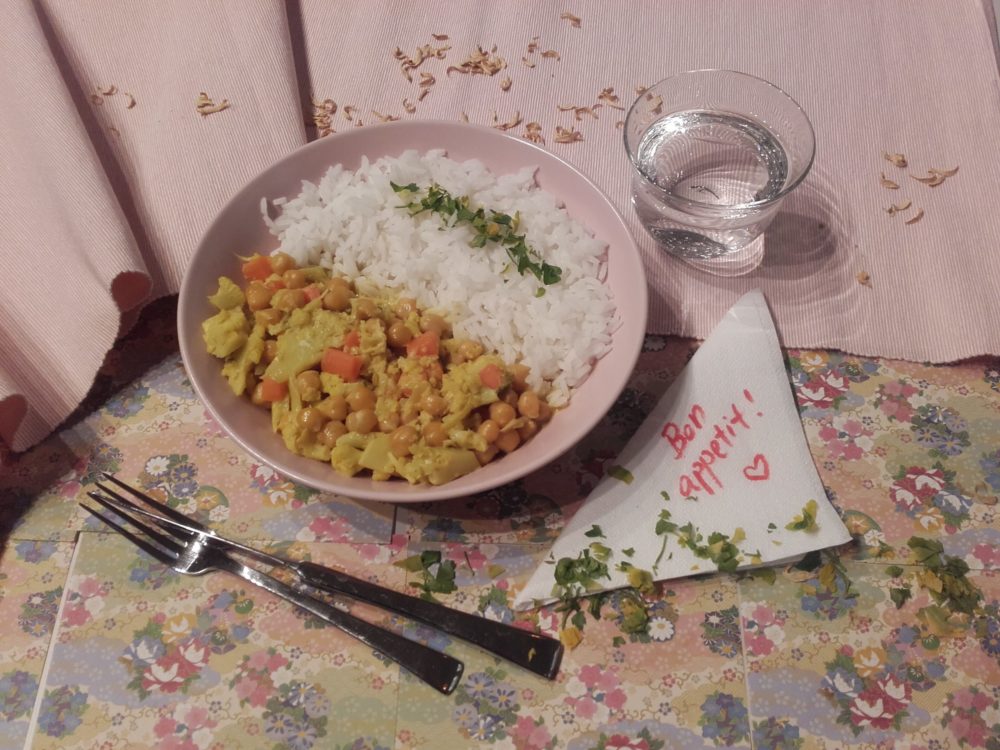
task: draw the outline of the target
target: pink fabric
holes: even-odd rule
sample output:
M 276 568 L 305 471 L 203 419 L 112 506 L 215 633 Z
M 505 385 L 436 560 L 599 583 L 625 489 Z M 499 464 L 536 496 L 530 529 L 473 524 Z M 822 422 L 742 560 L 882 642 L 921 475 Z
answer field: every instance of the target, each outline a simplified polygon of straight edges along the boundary
M 5 283 L 0 308 L 0 438 L 19 451 L 40 440 L 80 402 L 128 314 L 155 296 L 175 292 L 199 237 L 221 204 L 255 173 L 306 140 L 311 98 L 336 101 L 333 130 L 378 123 L 378 115 L 504 123 L 519 113 L 522 122 L 508 132 L 522 136 L 527 122 L 539 122 L 546 146 L 579 167 L 605 190 L 630 221 L 646 258 L 652 295 L 650 331 L 704 337 L 739 296 L 757 286 L 766 293 L 784 344 L 939 362 L 1000 351 L 1000 225 L 992 218 L 1000 193 L 1000 162 L 992 154 L 1000 140 L 1000 88 L 986 14 L 980 0 L 832 3 L 689 0 L 667 3 L 333 3 L 326 0 L 147 4 L 17 0 L 0 4 L 4 40 L 0 46 L 0 200 L 5 208 L 0 258 Z M 591 106 L 609 86 L 627 107 L 637 88 L 679 71 L 705 67 L 733 68 L 766 78 L 792 94 L 810 115 L 817 133 L 817 159 L 809 180 L 790 198 L 769 232 L 764 265 L 750 276 L 729 280 L 701 274 L 659 252 L 638 226 L 628 202 L 629 169 L 621 140 L 622 111 L 605 105 L 579 121 L 558 105 Z M 480 45 L 504 58 L 508 66 L 494 76 L 448 73 Z M 451 47 L 404 78 L 395 49 L 413 57 L 421 44 Z M 928 188 L 907 175 L 958 165 L 961 171 L 938 188 Z M 883 209 L 908 199 L 926 212 L 919 224 L 903 225 L 912 212 L 890 217 Z M 231 108 L 202 118 L 194 108 L 201 91 Z M 904 152 L 912 166 L 903 172 L 882 159 L 882 151 Z M 555 126 L 576 127 L 583 141 L 556 144 Z M 435 76 L 426 98 L 419 102 L 421 72 Z M 881 171 L 902 185 L 894 192 L 879 185 Z M 91 94 L 113 85 L 117 92 L 92 103 Z M 861 270 L 871 275 L 870 287 L 857 283 Z

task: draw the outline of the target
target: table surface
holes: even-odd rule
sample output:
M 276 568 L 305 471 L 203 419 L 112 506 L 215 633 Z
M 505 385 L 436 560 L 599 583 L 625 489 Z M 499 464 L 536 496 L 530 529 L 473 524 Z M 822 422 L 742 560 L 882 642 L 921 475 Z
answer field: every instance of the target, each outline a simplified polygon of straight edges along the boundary
M 558 678 L 551 683 L 435 632 L 396 620 L 403 633 L 464 659 L 466 674 L 453 696 L 443 697 L 341 633 L 224 573 L 191 578 L 174 574 L 100 529 L 77 505 L 101 471 L 113 471 L 237 538 L 342 567 L 402 591 L 416 577 L 395 563 L 428 548 L 455 562 L 457 592 L 440 597 L 453 607 L 558 633 L 560 616 L 551 609 L 515 614 L 509 604 L 560 529 L 697 346 L 691 341 L 649 335 L 632 380 L 612 411 L 590 435 L 551 467 L 484 496 L 417 507 L 355 502 L 294 485 L 253 460 L 222 432 L 192 392 L 177 353 L 173 298 L 152 304 L 136 328 L 112 352 L 87 403 L 54 437 L 12 461 L 0 483 L 3 548 L 0 564 L 0 746 L 51 748 L 461 748 L 682 748 L 1000 747 L 1000 525 L 995 506 L 1000 489 L 1000 359 L 940 367 L 798 350 L 787 351 L 788 368 L 810 447 L 829 496 L 856 538 L 810 571 L 778 569 L 775 576 L 709 575 L 662 583 L 645 603 L 650 618 L 645 632 L 625 632 L 621 595 L 606 597 L 598 621 L 587 615 L 581 644 L 567 652 Z M 945 553 L 969 564 L 967 579 L 983 596 L 971 617 L 933 599 L 934 579 L 906 545 L 913 535 L 941 541 Z M 913 595 L 897 609 L 904 588 Z

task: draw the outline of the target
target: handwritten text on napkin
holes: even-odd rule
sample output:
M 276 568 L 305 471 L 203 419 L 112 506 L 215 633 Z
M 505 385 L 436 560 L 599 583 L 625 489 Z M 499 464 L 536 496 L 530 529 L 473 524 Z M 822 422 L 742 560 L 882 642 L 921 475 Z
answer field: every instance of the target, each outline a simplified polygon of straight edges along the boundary
M 720 569 L 742 568 L 796 558 L 810 551 L 844 543 L 851 537 L 828 500 L 809 453 L 770 314 L 761 292 L 752 292 L 739 299 L 674 382 L 555 543 L 548 564 L 541 565 L 515 600 L 519 607 L 550 600 L 561 593 L 554 576 L 559 561 L 594 554 L 608 569 L 601 579 L 587 582 L 587 592 L 630 586 L 629 571 L 647 570 L 656 581 Z

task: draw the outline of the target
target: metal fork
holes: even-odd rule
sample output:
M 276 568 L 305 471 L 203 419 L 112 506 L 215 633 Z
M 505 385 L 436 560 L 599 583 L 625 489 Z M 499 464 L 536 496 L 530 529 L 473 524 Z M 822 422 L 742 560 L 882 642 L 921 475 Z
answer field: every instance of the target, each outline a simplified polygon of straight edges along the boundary
M 85 509 L 155 559 L 181 574 L 198 575 L 217 570 L 229 572 L 287 600 L 340 629 L 381 653 L 442 693 L 449 694 L 457 687 L 464 668 L 462 662 L 448 655 L 367 622 L 324 602 L 309 596 L 278 580 L 238 561 L 211 543 L 210 539 L 200 536 L 182 540 L 168 536 L 145 524 L 96 493 L 88 493 L 91 497 L 140 531 L 146 538 L 138 536 L 101 513 L 83 504 Z
M 280 567 L 293 573 L 299 581 L 314 588 L 345 595 L 404 615 L 462 639 L 548 679 L 555 679 L 565 649 L 560 641 L 543 635 L 447 607 L 436 602 L 413 597 L 308 561 L 294 562 L 264 552 L 218 535 L 212 530 L 105 472 L 106 479 L 132 496 L 155 509 L 155 513 L 139 506 L 104 484 L 96 484 L 108 497 L 93 493 L 88 494 L 106 506 L 110 501 L 116 511 L 120 509 L 133 514 L 138 513 L 186 540 L 202 537 L 208 542 L 245 554 L 269 565 Z

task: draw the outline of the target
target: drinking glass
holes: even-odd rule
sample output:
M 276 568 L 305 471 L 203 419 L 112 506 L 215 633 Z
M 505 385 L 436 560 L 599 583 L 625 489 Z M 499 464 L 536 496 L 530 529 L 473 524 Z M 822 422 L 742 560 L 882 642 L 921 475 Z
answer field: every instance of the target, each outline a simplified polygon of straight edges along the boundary
M 810 121 L 799 105 L 781 89 L 762 79 L 731 70 L 700 70 L 682 73 L 663 80 L 641 93 L 628 111 L 624 129 L 625 146 L 633 166 L 631 197 L 641 223 L 662 248 L 692 265 L 718 275 L 739 275 L 752 271 L 763 259 L 765 231 L 785 197 L 807 176 L 815 153 L 815 138 Z

